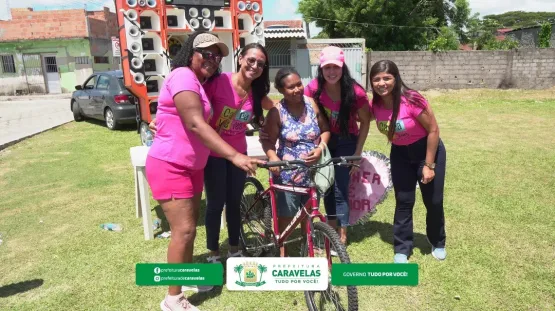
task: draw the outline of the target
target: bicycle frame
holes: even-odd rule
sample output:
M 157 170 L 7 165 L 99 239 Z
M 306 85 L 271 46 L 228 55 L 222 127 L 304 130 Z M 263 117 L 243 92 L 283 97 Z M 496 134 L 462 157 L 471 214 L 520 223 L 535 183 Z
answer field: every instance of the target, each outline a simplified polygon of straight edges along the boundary
M 255 201 L 251 208 L 256 205 L 258 201 L 269 193 L 271 201 L 273 224 L 273 230 L 276 240 L 275 242 L 281 249 L 287 239 L 301 222 L 306 219 L 306 232 L 308 248 L 308 257 L 314 257 L 313 230 L 313 219 L 318 218 L 321 222 L 326 222 L 327 218 L 318 211 L 319 207 L 317 199 L 317 191 L 314 185 L 308 188 L 283 185 L 277 185 L 273 183 L 273 179 L 270 175 L 269 181 L 270 187 L 263 192 Z M 297 194 L 308 194 L 310 199 L 307 202 L 296 214 L 283 232 L 279 233 L 278 215 L 277 217 L 276 191 L 280 191 L 289 192 Z M 325 244 L 325 248 L 328 259 L 328 262 L 331 268 L 330 243 L 326 238 Z

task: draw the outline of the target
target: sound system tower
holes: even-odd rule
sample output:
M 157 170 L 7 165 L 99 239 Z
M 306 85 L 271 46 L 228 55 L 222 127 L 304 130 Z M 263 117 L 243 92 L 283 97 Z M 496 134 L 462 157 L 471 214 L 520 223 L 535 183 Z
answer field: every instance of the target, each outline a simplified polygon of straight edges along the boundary
M 207 31 L 219 37 L 230 49 L 230 55 L 222 59 L 221 69 L 224 73 L 236 71 L 238 58 L 241 48 L 250 43 L 255 42 L 264 45 L 264 41 L 262 0 L 116 0 L 116 10 L 118 21 L 124 83 L 126 87 L 138 100 L 139 131 L 143 145 L 146 141 L 146 133 L 154 111 L 159 93 L 164 79 L 171 70 L 171 58 L 177 54 L 191 33 L 197 31 Z

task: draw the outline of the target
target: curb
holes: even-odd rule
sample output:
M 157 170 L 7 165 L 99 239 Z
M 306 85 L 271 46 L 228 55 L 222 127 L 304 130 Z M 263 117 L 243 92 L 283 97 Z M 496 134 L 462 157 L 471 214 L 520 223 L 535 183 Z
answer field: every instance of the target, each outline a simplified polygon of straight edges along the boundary
M 31 134 L 15 140 L 10 142 L 5 143 L 0 145 L 0 151 L 1 151 L 24 140 L 25 140 L 34 136 L 45 132 L 56 128 L 74 121 L 75 120 L 72 120 L 68 121 L 40 131 L 36 133 Z
M 67 99 L 71 99 L 72 95 L 71 93 L 65 93 L 61 94 L 57 94 L 51 95 L 46 94 L 38 95 L 24 95 L 14 96 L 0 96 L 0 101 L 20 101 L 37 99 L 46 100 Z

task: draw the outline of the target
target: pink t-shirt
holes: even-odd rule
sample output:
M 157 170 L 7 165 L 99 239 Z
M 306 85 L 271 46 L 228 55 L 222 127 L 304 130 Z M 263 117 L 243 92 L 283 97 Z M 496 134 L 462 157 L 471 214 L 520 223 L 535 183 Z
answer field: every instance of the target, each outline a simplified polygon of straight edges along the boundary
M 320 101 L 324 107 L 329 118 L 330 124 L 330 129 L 332 133 L 341 133 L 338 120 L 341 101 L 333 101 L 324 90 L 320 96 Z M 369 99 L 364 89 L 355 83 L 355 89 L 356 101 L 348 125 L 350 134 L 359 135 L 359 130 L 357 122 L 357 111 L 361 108 L 369 105 Z M 313 98 L 318 88 L 318 83 L 317 79 L 313 79 L 304 89 L 304 95 Z
M 425 128 L 420 123 L 417 118 L 429 105 L 427 101 L 418 93 L 414 91 L 410 91 L 411 101 L 404 96 L 401 96 L 401 101 L 400 108 L 396 123 L 396 128 L 392 143 L 396 145 L 409 145 L 423 138 L 428 134 Z M 392 114 L 392 110 L 384 108 L 381 99 L 373 100 L 371 107 L 372 112 L 376 119 L 376 123 L 379 131 L 387 136 L 390 122 Z M 415 101 L 420 104 L 416 106 Z
M 212 111 L 210 103 L 201 84 L 194 73 L 187 67 L 181 67 L 173 70 L 165 79 L 158 99 L 158 105 L 156 119 L 157 132 L 155 136 L 154 141 L 149 151 L 149 156 L 165 161 L 180 165 L 192 170 L 199 170 L 205 167 L 210 151 L 199 139 L 194 133 L 186 129 L 177 111 L 174 100 L 175 95 L 184 91 L 190 91 L 198 94 L 204 111 L 204 119 L 208 122 L 212 115 Z
M 252 93 L 249 93 L 243 104 L 243 98 L 239 97 L 233 86 L 231 78 L 232 73 L 222 73 L 205 84 L 204 87 L 207 96 L 211 103 L 214 110 L 214 115 L 210 123 L 213 128 L 218 131 L 223 140 L 229 144 L 240 153 L 246 153 L 247 149 L 247 145 L 245 132 L 247 128 L 247 124 L 251 121 L 253 114 L 253 104 Z M 221 156 L 213 151 L 210 156 L 220 157 Z

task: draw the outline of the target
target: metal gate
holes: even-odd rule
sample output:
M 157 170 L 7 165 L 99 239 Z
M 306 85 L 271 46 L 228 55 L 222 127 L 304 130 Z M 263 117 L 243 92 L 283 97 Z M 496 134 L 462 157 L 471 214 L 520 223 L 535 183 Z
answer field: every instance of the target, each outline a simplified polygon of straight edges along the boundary
M 43 72 L 42 67 L 41 56 L 38 54 L 23 54 L 24 73 L 27 85 L 27 91 L 30 93 L 46 93 L 45 81 Z
M 328 46 L 336 46 L 342 49 L 345 55 L 345 61 L 350 71 L 351 76 L 364 87 L 366 87 L 366 66 L 365 39 L 347 39 L 307 39 L 306 43 L 298 44 L 297 53 L 297 62 L 296 66 L 303 79 L 303 84 L 308 84 L 310 80 L 316 77 L 319 64 L 319 55 L 322 49 Z

